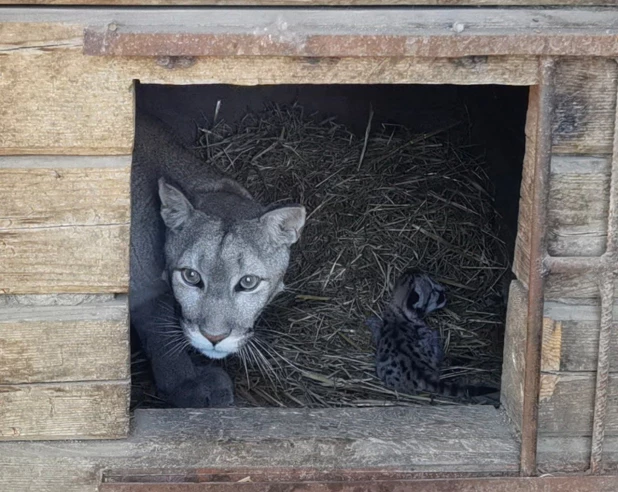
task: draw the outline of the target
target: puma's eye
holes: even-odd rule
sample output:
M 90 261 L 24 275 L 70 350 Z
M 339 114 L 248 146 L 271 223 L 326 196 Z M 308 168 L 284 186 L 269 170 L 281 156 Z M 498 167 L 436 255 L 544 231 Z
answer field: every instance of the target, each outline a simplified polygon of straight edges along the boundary
M 240 290 L 246 291 L 250 291 L 254 289 L 258 286 L 262 279 L 254 275 L 246 275 L 241 278 L 238 286 Z
M 191 269 L 182 269 L 181 272 L 182 279 L 188 284 L 192 286 L 195 286 L 201 282 L 201 278 L 200 274 L 196 271 Z

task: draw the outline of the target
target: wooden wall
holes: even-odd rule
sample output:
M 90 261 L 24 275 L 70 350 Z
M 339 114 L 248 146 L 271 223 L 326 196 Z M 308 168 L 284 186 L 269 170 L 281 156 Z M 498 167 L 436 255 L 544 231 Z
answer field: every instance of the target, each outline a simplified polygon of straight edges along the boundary
M 559 60 L 556 69 L 555 109 L 552 124 L 552 150 L 548 218 L 548 255 L 559 257 L 593 257 L 602 255 L 606 250 L 609 197 L 610 167 L 615 144 L 614 137 L 618 83 L 618 64 L 614 60 L 587 58 L 566 58 Z M 539 460 L 547 470 L 556 470 L 573 460 L 572 449 L 584 441 L 589 442 L 592 426 L 600 320 L 600 301 L 598 277 L 595 273 L 575 274 L 561 274 L 549 272 L 546 281 L 543 333 L 539 421 Z M 521 403 L 523 392 L 523 350 L 525 343 L 529 257 L 528 248 L 534 154 L 530 151 L 526 157 L 521 191 L 519 228 L 516 249 L 514 270 L 519 280 L 514 282 L 511 291 L 505 353 L 503 400 L 517 426 L 521 425 Z M 612 349 L 607 435 L 611 441 L 618 432 L 618 358 Z M 559 436 L 570 439 L 561 456 L 545 444 Z M 527 126 L 528 139 L 534 138 L 536 115 L 530 111 Z M 586 469 L 588 464 L 580 451 L 576 467 Z M 614 329 L 612 343 L 616 345 L 617 335 Z
M 180 84 L 229 83 L 240 85 L 298 83 L 390 83 L 535 85 L 538 81 L 538 59 L 532 56 L 494 56 L 475 58 L 344 57 L 327 59 L 288 57 L 204 57 L 173 67 L 155 58 L 83 56 L 83 22 L 3 22 L 0 36 L 0 191 L 11 199 L 0 202 L 0 294 L 0 391 L 0 439 L 112 438 L 125 436 L 128 430 L 129 355 L 126 295 L 128 288 L 129 195 L 130 156 L 134 132 L 133 81 Z M 556 256 L 598 256 L 604 252 L 610 160 L 613 146 L 618 67 L 614 60 L 595 58 L 561 58 L 557 68 L 550 189 L 549 253 Z M 599 325 L 598 289 L 595 275 L 551 275 L 547 278 L 540 413 L 541 451 L 550 438 L 576 439 L 578 447 L 590 437 L 596 347 Z M 520 222 L 514 268 L 519 280 L 511 291 L 504 377 L 504 405 L 519 426 L 523 368 L 521 347 L 524 342 L 531 184 L 534 156 L 529 152 L 525 161 L 520 206 Z M 618 434 L 618 416 L 613 399 L 608 430 L 610 437 Z M 529 113 L 527 133 L 534 135 L 535 113 Z M 553 454 L 548 467 L 567 457 Z M 541 462 L 551 454 L 540 453 Z

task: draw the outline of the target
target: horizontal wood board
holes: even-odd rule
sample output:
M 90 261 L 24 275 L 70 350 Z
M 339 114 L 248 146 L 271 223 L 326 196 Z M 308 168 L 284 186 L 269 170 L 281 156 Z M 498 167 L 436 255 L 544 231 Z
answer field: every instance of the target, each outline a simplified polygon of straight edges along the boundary
M 550 301 L 545 304 L 545 323 L 543 329 L 543 370 L 548 371 L 592 372 L 597 370 L 599 331 L 600 327 L 600 305 L 590 305 L 565 304 Z M 618 373 L 618 329 L 613 329 L 611 334 L 609 355 L 610 361 L 610 371 Z M 614 317 L 618 320 L 618 306 L 615 307 Z
M 38 156 L 34 157 L 0 157 L 0 194 L 8 198 L 0 204 L 0 280 L 0 293 L 8 294 L 106 292 L 126 292 L 128 288 L 128 255 L 130 208 L 130 157 L 75 158 Z M 95 167 L 102 160 L 106 167 Z
M 56 383 L 9 385 L 0 385 L 0 441 L 22 440 L 106 439 L 125 438 L 128 432 L 129 418 L 128 409 L 130 386 L 130 380 L 117 381 L 72 383 Z
M 23 22 L 4 24 L 0 39 L 0 64 L 0 89 L 4 96 L 0 106 L 4 116 L 0 120 L 0 154 L 50 154 L 105 155 L 128 154 L 132 151 L 134 124 L 132 83 L 136 78 L 145 83 L 174 84 L 234 84 L 238 85 L 320 83 L 326 84 L 351 83 L 500 84 L 530 85 L 537 81 L 537 63 L 533 57 L 489 57 L 469 59 L 382 58 L 378 57 L 329 59 L 282 57 L 199 58 L 173 69 L 168 68 L 169 61 L 146 58 L 115 58 L 87 57 L 81 53 L 83 24 L 34 24 Z M 6 14 L 0 11 L 0 23 Z
M 382 7 L 394 5 L 443 6 L 447 7 L 480 6 L 499 6 L 503 7 L 524 6 L 615 6 L 615 0 L 389 0 L 385 1 L 381 0 L 182 0 L 178 1 L 170 0 L 1 0 L 0 5 L 87 5 L 98 6 L 102 5 L 119 6 L 165 6 L 176 7 L 184 5 L 189 6 L 285 6 L 303 7 L 324 6 L 378 6 Z
M 126 379 L 130 377 L 129 359 L 130 355 L 129 343 L 128 302 L 126 296 L 122 299 L 100 300 L 73 305 L 38 305 L 13 303 L 0 306 L 0 384 L 81 381 Z
M 99 480 L 98 470 L 196 469 L 219 467 L 282 467 L 330 469 L 343 468 L 384 468 L 425 472 L 516 472 L 518 467 L 518 444 L 509 432 L 502 413 L 490 406 L 460 407 L 377 408 L 363 409 L 275 409 L 139 410 L 135 412 L 133 429 L 128 439 L 117 441 L 64 442 L 49 443 L 0 442 L 0 464 L 4 478 L 0 490 L 38 491 L 42 490 L 95 491 Z

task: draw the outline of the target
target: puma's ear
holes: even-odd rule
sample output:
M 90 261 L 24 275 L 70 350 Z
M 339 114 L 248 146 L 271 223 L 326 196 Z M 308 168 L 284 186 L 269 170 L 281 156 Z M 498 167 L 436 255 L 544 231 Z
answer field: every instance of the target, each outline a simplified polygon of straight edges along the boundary
M 300 205 L 293 205 L 274 209 L 265 213 L 260 219 L 260 223 L 264 225 L 272 239 L 277 243 L 283 245 L 290 245 L 298 241 L 300 235 L 305 223 L 306 212 L 304 207 Z
M 160 212 L 165 224 L 169 229 L 174 230 L 180 228 L 189 219 L 193 212 L 194 208 L 185 196 L 176 188 L 166 183 L 165 178 L 159 178 L 159 195 L 161 202 L 161 207 Z

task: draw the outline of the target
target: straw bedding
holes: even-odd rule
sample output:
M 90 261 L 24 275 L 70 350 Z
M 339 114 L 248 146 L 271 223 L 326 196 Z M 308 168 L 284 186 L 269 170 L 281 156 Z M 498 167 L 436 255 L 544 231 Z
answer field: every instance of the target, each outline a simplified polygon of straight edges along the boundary
M 403 126 L 381 124 L 369 119 L 365 135 L 355 136 L 335 120 L 306 114 L 300 106 L 270 106 L 257 113 L 249 113 L 234 127 L 216 119 L 200 129 L 199 147 L 206 161 L 238 179 L 261 203 L 298 202 L 306 206 L 309 215 L 300 241 L 294 246 L 286 283 L 288 290 L 275 299 L 257 323 L 255 342 L 240 355 L 224 362 L 235 373 L 238 404 L 253 406 L 316 407 L 406 405 L 430 402 L 429 395 L 400 395 L 383 387 L 374 373 L 373 349 L 365 318 L 379 312 L 395 279 L 405 268 L 419 268 L 447 286 L 447 308 L 431 315 L 428 322 L 440 332 L 446 353 L 444 377 L 499 385 L 505 312 L 505 289 L 509 268 L 507 249 L 500 237 L 501 220 L 493 206 L 492 190 L 480 149 L 473 147 L 463 125 L 415 135 Z

